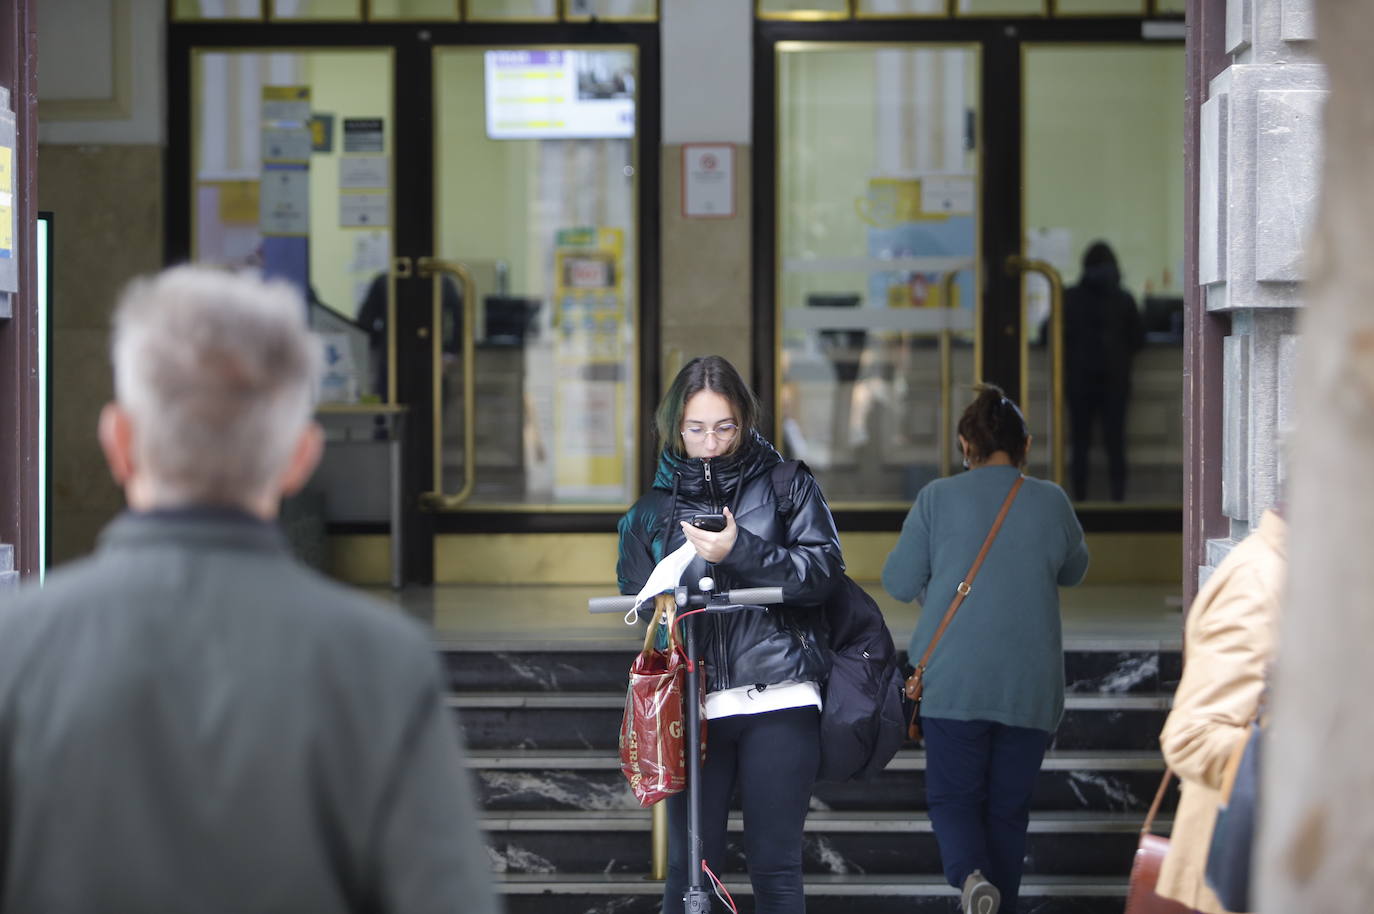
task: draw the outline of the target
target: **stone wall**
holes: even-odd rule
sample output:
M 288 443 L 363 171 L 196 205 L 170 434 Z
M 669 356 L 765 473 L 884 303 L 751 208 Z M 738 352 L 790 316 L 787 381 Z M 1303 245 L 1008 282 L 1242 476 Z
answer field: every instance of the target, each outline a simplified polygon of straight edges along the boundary
M 1230 535 L 1209 542 L 1201 580 L 1258 521 L 1262 512 L 1282 501 L 1281 435 L 1289 425 L 1297 319 L 1305 294 L 1304 243 L 1315 213 L 1321 156 L 1321 111 L 1326 95 L 1325 73 L 1315 54 L 1312 0 L 1227 0 L 1226 50 L 1232 64 L 1212 81 L 1201 114 L 1198 262 L 1207 310 L 1231 317 L 1224 349 L 1223 511 L 1230 521 Z

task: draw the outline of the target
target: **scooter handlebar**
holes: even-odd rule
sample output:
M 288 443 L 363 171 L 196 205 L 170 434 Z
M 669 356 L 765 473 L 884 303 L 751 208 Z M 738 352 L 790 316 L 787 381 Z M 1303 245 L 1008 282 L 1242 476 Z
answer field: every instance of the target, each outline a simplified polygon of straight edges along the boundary
M 783 602 L 783 589 L 779 587 L 759 587 L 755 588 L 738 588 L 725 592 L 726 601 L 732 604 L 761 605 L 775 604 Z M 588 611 L 593 614 L 608 613 L 626 614 L 635 607 L 636 596 L 614 596 L 612 597 L 597 597 L 588 599 Z
M 635 607 L 636 596 L 595 597 L 588 600 L 588 609 L 590 613 L 612 613 L 625 614 Z
M 783 602 L 783 587 L 756 587 L 754 588 L 739 588 L 731 590 L 726 593 L 727 600 L 731 603 L 759 605 L 776 604 Z

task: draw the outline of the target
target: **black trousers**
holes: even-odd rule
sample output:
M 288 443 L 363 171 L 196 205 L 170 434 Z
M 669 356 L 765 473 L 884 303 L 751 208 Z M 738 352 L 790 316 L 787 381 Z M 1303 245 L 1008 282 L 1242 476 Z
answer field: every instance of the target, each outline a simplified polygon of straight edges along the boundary
M 1071 480 L 1074 499 L 1080 501 L 1086 499 L 1094 429 L 1095 425 L 1101 424 L 1103 445 L 1107 455 L 1111 500 L 1124 501 L 1127 473 L 1125 427 L 1130 388 L 1105 385 L 1086 385 L 1082 388 L 1070 390 L 1068 399 L 1071 441 Z
M 757 914 L 802 914 L 805 909 L 802 872 L 803 829 L 813 784 L 819 767 L 819 710 L 810 707 L 720 718 L 709 721 L 707 732 L 707 757 L 702 772 L 701 837 L 704 862 L 727 883 L 727 823 L 732 799 L 737 789 L 743 814 L 743 842 Z M 685 791 L 668 798 L 669 870 L 663 900 L 663 914 L 680 914 L 683 910 L 683 895 L 687 880 L 687 804 Z M 703 876 L 702 882 L 710 891 L 710 878 Z

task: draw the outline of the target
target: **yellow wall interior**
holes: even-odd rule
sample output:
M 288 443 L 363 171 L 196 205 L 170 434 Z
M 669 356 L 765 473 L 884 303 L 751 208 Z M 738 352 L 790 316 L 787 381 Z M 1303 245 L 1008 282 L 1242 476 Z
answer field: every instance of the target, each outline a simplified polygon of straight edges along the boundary
M 1028 229 L 1052 227 L 1069 229 L 1072 236 L 1073 269 L 1064 279 L 1073 281 L 1083 249 L 1095 239 L 1106 238 L 1118 253 L 1124 283 L 1139 299 L 1146 289 L 1178 292 L 1184 245 L 1183 133 L 1186 60 L 1180 46 L 1080 46 L 1030 45 L 1024 55 L 1025 107 L 1024 223 Z

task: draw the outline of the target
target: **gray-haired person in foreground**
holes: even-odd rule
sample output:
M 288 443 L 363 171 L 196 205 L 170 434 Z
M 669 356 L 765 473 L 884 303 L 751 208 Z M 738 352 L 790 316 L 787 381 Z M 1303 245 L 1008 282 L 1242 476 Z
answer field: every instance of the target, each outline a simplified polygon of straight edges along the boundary
M 302 487 L 321 456 L 322 432 L 311 420 L 320 351 L 305 327 L 302 298 L 287 285 L 202 268 L 179 267 L 129 286 L 115 315 L 113 340 L 116 398 L 101 414 L 98 437 L 130 509 L 104 530 L 96 554 L 50 575 L 45 589 L 27 589 L 0 607 L 0 894 L 4 912 L 312 912 L 493 912 L 497 910 L 455 726 L 443 707 L 438 662 L 423 629 L 396 611 L 322 578 L 295 561 L 274 523 L 280 498 Z

